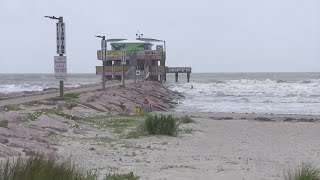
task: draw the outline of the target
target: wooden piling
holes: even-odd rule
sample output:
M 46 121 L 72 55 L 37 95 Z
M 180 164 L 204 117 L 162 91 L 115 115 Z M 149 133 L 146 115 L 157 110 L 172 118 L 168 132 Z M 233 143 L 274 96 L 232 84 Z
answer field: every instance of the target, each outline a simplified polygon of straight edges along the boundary
M 175 82 L 178 82 L 178 73 L 175 73 Z

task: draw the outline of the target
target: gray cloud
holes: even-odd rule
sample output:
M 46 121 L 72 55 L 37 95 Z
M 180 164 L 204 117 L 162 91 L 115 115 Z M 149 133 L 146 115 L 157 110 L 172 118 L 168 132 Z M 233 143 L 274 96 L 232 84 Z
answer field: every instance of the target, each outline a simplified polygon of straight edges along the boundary
M 66 23 L 68 67 L 68 72 L 79 73 L 84 72 L 95 73 L 94 67 L 101 64 L 96 58 L 96 52 L 100 44 L 99 39 L 92 37 L 97 34 L 104 34 L 111 38 L 126 38 L 133 39 L 138 28 L 147 37 L 165 39 L 167 43 L 168 58 L 167 62 L 169 66 L 192 66 L 195 72 L 254 72 L 279 71 L 283 72 L 292 71 L 320 71 L 320 20 L 320 0 L 265 0 L 261 1 L 251 0 L 225 0 L 221 1 L 203 0 L 193 1 L 147 0 L 125 1 L 107 0 L 85 1 L 70 0 L 66 1 L 60 0 L 1 0 L 0 5 L 1 26 L 0 33 L 0 73 L 53 73 L 53 57 L 55 53 L 55 22 L 42 16 L 47 15 L 63 16 Z

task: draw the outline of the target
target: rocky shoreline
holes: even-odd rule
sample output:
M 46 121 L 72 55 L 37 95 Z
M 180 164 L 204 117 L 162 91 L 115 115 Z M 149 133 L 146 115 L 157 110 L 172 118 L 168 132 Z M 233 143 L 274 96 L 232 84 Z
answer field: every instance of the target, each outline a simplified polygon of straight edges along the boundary
M 18 156 L 22 156 L 34 153 L 40 151 L 46 154 L 53 154 L 57 150 L 56 146 L 59 145 L 48 137 L 53 133 L 60 134 L 68 133 L 75 134 L 80 134 L 84 135 L 89 132 L 100 131 L 86 124 L 80 124 L 72 117 L 83 118 L 94 116 L 107 116 L 126 115 L 132 113 L 136 106 L 140 106 L 146 97 L 152 103 L 156 111 L 170 111 L 175 105 L 174 99 L 181 98 L 181 94 L 169 90 L 160 83 L 156 82 L 141 82 L 138 84 L 128 84 L 126 87 L 118 86 L 107 88 L 106 91 L 90 91 L 85 93 L 77 94 L 79 97 L 62 100 L 59 98 L 50 98 L 45 100 L 28 102 L 23 104 L 13 105 L 7 105 L 0 108 L 0 157 Z M 76 124 L 82 128 L 72 127 Z M 61 112 L 64 116 L 57 114 Z M 29 119 L 33 117 L 37 119 Z

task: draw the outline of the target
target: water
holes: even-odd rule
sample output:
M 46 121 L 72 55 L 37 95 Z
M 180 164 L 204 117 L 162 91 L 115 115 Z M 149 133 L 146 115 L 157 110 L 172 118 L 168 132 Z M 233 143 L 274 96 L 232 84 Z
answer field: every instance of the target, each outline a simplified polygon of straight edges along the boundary
M 212 73 L 208 74 L 191 74 L 191 82 L 186 84 L 186 75 L 180 74 L 179 83 L 174 83 L 174 75 L 167 76 L 169 88 L 183 93 L 187 98 L 179 100 L 179 104 L 175 111 L 219 112 L 254 113 L 271 113 L 294 114 L 320 114 L 320 73 Z M 190 88 L 192 84 L 193 89 Z
M 186 83 L 186 74 L 180 74 L 179 83 L 174 83 L 174 74 L 168 74 L 166 84 L 169 88 L 183 93 L 186 98 L 180 99 L 176 111 L 218 112 L 256 113 L 313 114 L 320 115 L 320 73 L 210 73 L 206 74 L 202 73 L 193 73 L 191 76 L 191 83 Z M 58 88 L 59 83 L 52 74 L 0 74 L 0 93 L 5 93 L 27 91 L 41 91 L 47 88 Z M 65 84 L 66 87 L 76 87 L 87 84 L 93 84 L 101 82 L 101 77 L 94 74 L 70 74 Z M 190 88 L 193 84 L 193 89 Z
M 41 91 L 48 88 L 58 88 L 59 86 L 59 81 L 55 79 L 54 75 L 52 74 L 0 74 L 0 93 L 22 92 L 23 91 Z M 80 87 L 78 86 L 89 84 L 93 84 L 97 83 L 101 81 L 101 77 L 94 74 L 69 74 L 69 75 L 66 82 L 65 80 L 65 87 Z

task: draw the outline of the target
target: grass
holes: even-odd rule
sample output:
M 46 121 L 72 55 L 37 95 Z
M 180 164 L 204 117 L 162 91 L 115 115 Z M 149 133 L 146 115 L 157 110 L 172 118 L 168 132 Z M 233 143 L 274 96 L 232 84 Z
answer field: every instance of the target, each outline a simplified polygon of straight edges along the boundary
M 0 127 L 7 128 L 8 126 L 8 122 L 6 121 L 0 121 Z
M 0 180 L 97 180 L 97 171 L 85 171 L 78 169 L 69 161 L 60 161 L 54 158 L 45 158 L 43 155 L 37 154 L 25 159 L 19 158 L 13 162 L 8 159 L 5 163 L 0 163 Z
M 76 116 L 68 114 L 65 113 L 57 109 L 46 109 L 42 110 L 31 113 L 28 114 L 27 117 L 29 120 L 33 121 L 40 117 L 42 115 L 54 114 L 60 116 L 61 116 L 67 119 L 74 120 L 83 120 L 83 118 Z
M 18 107 L 16 106 L 18 105 L 11 104 L 7 104 L 9 105 L 5 105 L 3 108 L 4 111 L 9 112 L 9 111 L 22 110 Z
M 57 140 L 59 136 L 60 135 L 53 131 L 50 131 L 48 135 L 48 138 L 52 140 Z
M 181 128 L 183 129 L 179 129 L 179 133 L 180 132 L 184 134 L 190 134 L 194 133 L 194 130 L 191 128 Z
M 75 103 L 70 103 L 69 107 L 67 108 L 70 109 L 74 109 L 72 108 L 79 106 Z
M 133 174 L 135 173 L 131 172 L 130 173 L 124 174 L 109 174 L 103 179 L 106 180 L 137 180 L 140 178 L 137 176 Z
M 185 115 L 186 116 L 182 116 L 179 120 L 180 120 L 180 123 L 187 124 L 191 123 L 195 123 L 195 121 L 191 118 L 189 116 Z
M 128 133 L 125 138 L 129 139 L 133 139 L 134 137 L 134 139 L 138 138 L 147 134 L 146 131 L 145 124 L 140 124 L 140 125 L 136 127 L 137 128 L 133 130 Z
M 109 128 L 113 129 L 115 133 L 123 133 L 125 129 L 130 128 L 128 127 L 133 127 L 138 124 L 142 121 L 141 117 L 119 116 L 111 117 L 104 116 L 100 117 L 93 117 L 85 118 L 83 121 L 98 128 Z
M 145 120 L 145 127 L 148 134 L 153 135 L 163 135 L 176 136 L 177 134 L 177 128 L 178 126 L 175 119 L 171 115 L 167 116 L 163 115 L 158 116 L 158 115 L 148 116 Z
M 68 100 L 76 99 L 79 98 L 80 94 L 81 93 L 66 93 L 65 95 L 64 93 L 64 98 Z
M 299 168 L 298 168 L 293 171 L 294 170 L 289 170 L 285 172 L 285 176 L 284 179 L 287 180 L 320 180 L 320 169 L 317 169 L 313 164 L 309 163 L 305 164 L 304 164 Z

